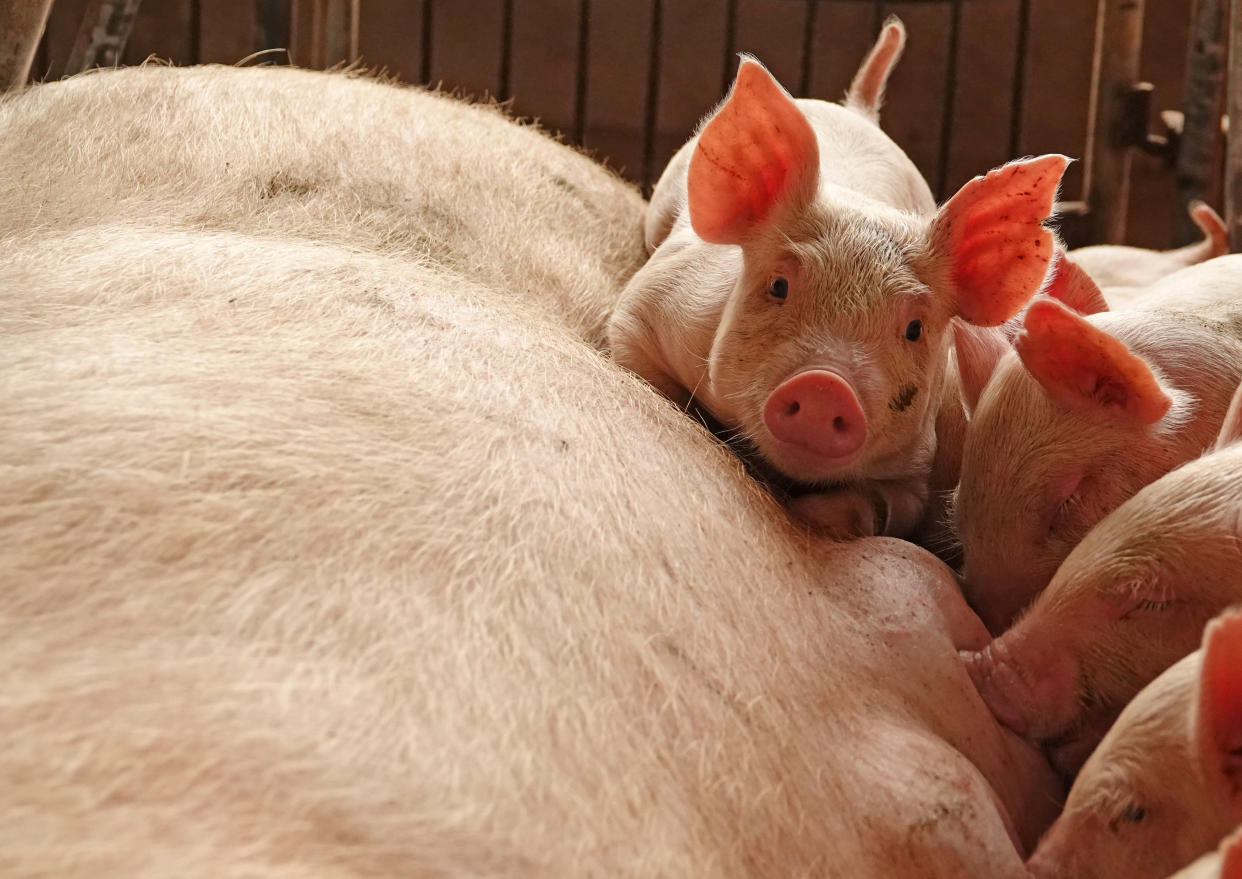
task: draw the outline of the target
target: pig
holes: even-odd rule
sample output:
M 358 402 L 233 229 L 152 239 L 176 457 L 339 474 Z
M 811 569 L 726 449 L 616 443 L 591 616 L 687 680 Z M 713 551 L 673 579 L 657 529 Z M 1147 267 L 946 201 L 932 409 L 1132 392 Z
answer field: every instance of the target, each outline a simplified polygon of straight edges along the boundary
M 793 876 L 1023 878 L 1022 855 L 1052 820 L 1061 785 L 1040 752 L 995 722 L 957 657 L 987 639 L 945 566 L 917 547 L 885 537 L 843 544 L 805 533 L 709 433 L 599 351 L 595 322 L 643 259 L 641 203 L 630 188 L 582 156 L 489 110 L 355 76 L 269 68 L 142 68 L 41 85 L 0 104 L 0 184 L 5 190 L 0 269 L 0 522 L 0 661 L 7 673 L 0 719 L 0 872 L 13 877 L 181 876 Z
M 973 410 L 964 443 L 953 516 L 964 557 L 963 586 L 968 599 L 994 634 L 1000 634 L 1047 584 L 1058 567 L 1095 524 L 1144 486 L 1209 448 L 1220 428 L 1234 390 L 1242 380 L 1242 256 L 1225 256 L 1179 271 L 1151 286 L 1139 309 L 1082 315 L 1049 298 L 1030 304 L 1012 350 L 1001 354 L 994 368 L 973 370 L 989 377 Z
M 1068 795 L 1063 813 L 1039 844 L 1028 865 L 1033 877 L 1145 879 L 1164 877 L 1214 848 L 1242 819 L 1242 631 L 1242 611 L 1233 610 L 1210 623 L 1203 635 L 1203 648 L 1180 660 L 1143 690 L 1125 709 L 1083 768 Z
M 707 410 L 809 520 L 836 535 L 910 535 L 923 514 L 936 444 L 934 427 L 954 320 L 990 327 L 1009 319 L 1043 283 L 1053 251 L 1053 235 L 1045 226 L 1067 158 L 1055 154 L 1016 162 L 970 181 L 937 212 L 929 190 L 911 162 L 874 121 L 884 82 L 900 51 L 900 24 L 889 23 L 843 105 L 792 98 L 754 58 L 743 57 L 730 94 L 674 159 L 656 189 L 647 236 L 655 252 L 626 287 L 606 330 L 612 356 L 681 407 L 695 402 Z
M 1018 622 L 982 651 L 966 658 L 973 679 L 998 718 L 1016 732 L 1043 740 L 1063 738 L 1095 715 L 1107 720 L 1152 679 L 1197 646 L 1204 623 L 1230 605 L 1242 601 L 1242 441 L 1242 385 L 1236 392 L 1213 451 L 1150 483 L 1097 524 L 1063 562 L 1049 584 Z
M 1186 267 L 1227 254 L 1229 250 L 1227 229 L 1220 215 L 1202 200 L 1193 200 L 1188 208 L 1192 220 L 1203 234 L 1202 240 L 1173 250 L 1163 251 L 1120 245 L 1093 245 L 1070 250 L 1067 256 L 1086 271 L 1104 291 L 1111 307 L 1115 308 L 1134 297 L 1141 295 L 1144 288 L 1166 276 Z
M 1189 866 L 1177 872 L 1171 879 L 1242 879 L 1242 827 L 1223 841 L 1217 850 L 1201 857 Z

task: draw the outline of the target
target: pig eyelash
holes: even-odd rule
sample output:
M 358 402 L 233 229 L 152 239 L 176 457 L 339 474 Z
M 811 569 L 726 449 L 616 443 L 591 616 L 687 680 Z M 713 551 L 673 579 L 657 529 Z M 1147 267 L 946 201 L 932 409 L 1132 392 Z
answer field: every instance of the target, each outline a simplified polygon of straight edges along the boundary
M 1146 808 L 1136 803 L 1128 803 L 1119 814 L 1109 821 L 1109 827 L 1113 832 L 1117 831 L 1122 823 L 1136 824 L 1142 822 L 1149 813 Z

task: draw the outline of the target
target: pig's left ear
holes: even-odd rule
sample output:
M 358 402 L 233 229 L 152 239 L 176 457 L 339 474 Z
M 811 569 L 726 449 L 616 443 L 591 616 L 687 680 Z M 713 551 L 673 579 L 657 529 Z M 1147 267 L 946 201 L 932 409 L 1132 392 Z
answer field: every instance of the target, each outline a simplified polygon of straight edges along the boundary
M 813 128 L 794 101 L 764 67 L 753 59 L 743 58 L 730 96 L 701 131 L 690 161 L 687 180 L 688 204 L 692 228 L 700 238 L 716 244 L 739 244 L 750 237 L 769 220 L 776 209 L 798 210 L 806 206 L 817 191 L 819 176 L 818 144 Z
M 983 326 L 997 326 L 1016 314 L 1042 285 L 1054 252 L 1054 235 L 1042 225 L 1052 212 L 1057 188 L 1070 159 L 1059 154 L 1012 162 L 966 183 L 938 212 L 931 226 L 931 247 L 930 286 L 951 295 L 955 314 L 970 323 Z
M 1215 448 L 1219 450 L 1232 443 L 1242 441 L 1242 384 L 1235 392 L 1215 444 Z
M 1224 613 L 1209 623 L 1205 630 L 1194 730 L 1196 745 L 1208 779 L 1219 784 L 1232 807 L 1234 820 L 1242 820 L 1242 610 L 1234 609 Z
M 1031 303 L 1024 316 L 1022 329 L 1014 340 L 1014 346 L 1027 369 L 1053 399 L 1072 408 L 1111 412 L 1142 426 L 1161 420 L 1173 402 L 1144 360 L 1130 351 L 1124 343 L 1088 322 L 1085 318 L 1053 299 L 1042 297 Z

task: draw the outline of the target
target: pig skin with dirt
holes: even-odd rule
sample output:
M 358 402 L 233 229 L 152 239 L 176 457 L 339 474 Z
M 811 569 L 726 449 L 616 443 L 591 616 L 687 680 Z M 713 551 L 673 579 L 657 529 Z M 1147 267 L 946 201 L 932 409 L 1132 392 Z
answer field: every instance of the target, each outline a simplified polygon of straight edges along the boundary
M 1028 864 L 1034 879 L 1162 879 L 1213 849 L 1242 821 L 1242 611 L 1233 610 L 1210 622 L 1202 637 L 1203 646 L 1163 673 L 1128 704 L 1076 778 L 1060 817 L 1042 840 Z
M 1028 847 L 1051 820 L 1059 785 L 1040 753 L 995 723 L 956 655 L 987 640 L 943 565 L 912 545 L 881 539 L 839 544 L 806 535 L 707 433 L 598 352 L 604 317 L 643 256 L 640 201 L 632 189 L 573 151 L 485 109 L 356 77 L 277 69 L 143 67 L 46 84 L 0 101 L 0 456 L 5 491 L 0 492 L 0 652 L 8 676 L 0 719 L 0 864 L 6 877 L 647 876 L 1024 877 L 1009 829 Z
M 905 36 L 900 23 L 890 20 L 855 80 L 844 105 L 791 98 L 755 59 L 743 58 L 730 96 L 674 158 L 657 186 L 646 228 L 652 258 L 631 280 L 607 329 L 613 357 L 681 406 L 695 399 L 779 476 L 796 484 L 794 509 L 832 534 L 913 534 L 923 517 L 936 450 L 936 425 L 954 319 L 989 327 L 1009 319 L 1042 284 L 1053 252 L 1052 234 L 1044 227 L 1067 159 L 1055 155 L 1014 163 L 968 183 L 938 211 L 914 165 L 877 125 L 879 99 Z
M 1210 447 L 1220 429 L 1234 391 L 1242 380 L 1242 254 L 1216 258 L 1173 274 L 1151 286 L 1134 309 L 1081 316 L 1048 299 L 1030 304 L 1013 350 L 1000 357 L 974 409 L 963 446 L 960 480 L 953 505 L 955 527 L 964 552 L 963 585 L 967 598 L 993 632 L 999 634 L 1045 588 L 1060 565 L 1094 525 L 1146 485 Z

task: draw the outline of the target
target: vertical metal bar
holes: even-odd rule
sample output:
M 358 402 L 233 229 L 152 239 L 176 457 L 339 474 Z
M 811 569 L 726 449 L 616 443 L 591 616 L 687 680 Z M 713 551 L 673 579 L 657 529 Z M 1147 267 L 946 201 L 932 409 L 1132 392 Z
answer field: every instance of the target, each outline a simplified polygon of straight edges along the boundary
M 502 23 L 499 79 L 497 94 L 499 100 L 504 101 L 510 99 L 514 17 L 514 0 L 504 0 L 502 7 Z
M 360 30 L 361 0 L 349 0 L 348 47 L 348 59 L 351 64 L 355 63 L 359 60 L 360 54 L 359 48 Z
M 661 63 L 662 20 L 662 0 L 653 0 L 652 4 L 649 51 L 648 56 L 643 148 L 640 172 L 640 179 L 645 189 L 650 186 L 652 182 L 655 137 L 658 122 L 659 82 Z
M 435 0 L 423 0 L 422 17 L 420 71 L 420 83 L 431 84 L 433 41 L 434 13 L 433 6 Z
M 257 9 L 258 22 L 255 51 L 279 47 L 289 47 L 292 33 L 291 28 L 293 0 L 258 0 Z
M 953 135 L 957 81 L 958 57 L 961 23 L 961 0 L 951 0 L 950 9 L 950 25 L 948 38 L 944 92 L 943 98 L 936 187 L 936 199 L 943 199 L 946 194 L 948 171 Z
M 1231 0 L 1229 26 L 1230 49 L 1228 67 L 1228 83 L 1227 108 L 1230 124 L 1227 141 L 1225 179 L 1225 211 L 1231 252 L 1242 252 L 1242 0 Z
M 1175 165 L 1176 195 L 1172 219 L 1174 244 L 1180 246 L 1196 240 L 1201 235 L 1188 214 L 1190 201 L 1204 198 L 1211 184 L 1215 157 L 1219 155 L 1220 135 L 1220 119 L 1226 60 L 1225 25 L 1226 18 L 1224 0 L 1198 0 L 1194 7 L 1187 49 L 1187 65 L 1183 89 L 1183 128 L 1179 139 Z
M 202 30 L 202 0 L 189 0 L 189 55 L 193 64 L 201 64 Z
M 724 59 L 721 90 L 721 95 L 726 94 L 731 86 L 734 75 L 733 67 L 734 57 L 737 52 L 737 20 L 738 0 L 726 0 L 726 16 L 724 50 Z
M 1031 5 L 1030 0 L 1020 0 L 1019 5 L 1017 32 L 1016 38 L 1017 42 L 1013 72 L 1012 102 L 1011 106 L 1007 153 L 1009 158 L 1016 158 L 1019 154 L 1021 141 L 1025 94 L 1026 66 L 1029 43 Z
M 1084 176 L 1088 214 L 1089 242 L 1094 243 L 1119 243 L 1124 241 L 1128 203 L 1131 150 L 1122 142 L 1121 129 L 1124 119 L 1122 111 L 1127 96 L 1137 81 L 1142 38 L 1143 0 L 1099 0 L 1097 19 L 1093 76 L 1088 118 L 1088 137 L 1084 167 Z
M 25 84 L 29 78 L 31 67 L 40 44 L 53 0 L 5 0 L 0 6 L 0 90 L 5 90 Z
M 576 63 L 574 121 L 574 142 L 581 146 L 584 142 L 586 108 L 589 80 L 588 66 L 590 35 L 590 0 L 579 0 L 579 24 Z
M 799 85 L 797 97 L 809 97 L 818 9 L 818 0 L 806 0 L 806 13 L 801 50 Z

